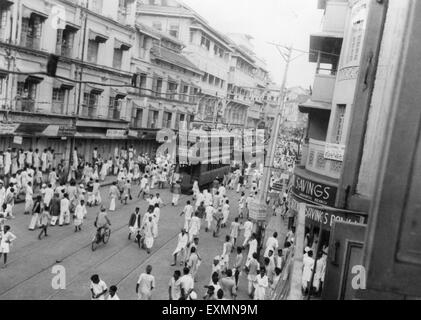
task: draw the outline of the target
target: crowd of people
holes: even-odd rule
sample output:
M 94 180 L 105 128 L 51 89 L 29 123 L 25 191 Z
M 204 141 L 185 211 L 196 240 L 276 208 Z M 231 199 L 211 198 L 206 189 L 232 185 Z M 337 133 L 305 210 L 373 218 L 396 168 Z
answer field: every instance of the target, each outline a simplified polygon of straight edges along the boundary
M 0 185 L 0 221 L 1 235 L 0 250 L 6 266 L 11 243 L 17 238 L 5 221 L 14 218 L 14 202 L 23 194 L 25 201 L 25 213 L 28 217 L 28 230 L 39 230 L 38 239 L 46 238 L 49 226 L 65 226 L 73 223 L 74 232 L 81 232 L 87 213 L 87 207 L 101 207 L 94 222 L 99 235 L 112 225 L 106 213 L 115 211 L 117 200 L 125 205 L 130 201 L 147 201 L 148 210 L 143 214 L 138 206 L 131 215 L 128 224 L 128 239 L 134 241 L 150 255 L 159 232 L 160 213 L 163 203 L 158 190 L 170 187 L 173 195 L 171 205 L 178 207 L 181 191 L 181 179 L 169 157 L 162 156 L 150 157 L 146 154 L 137 154 L 131 146 L 107 161 L 103 160 L 95 147 L 91 158 L 83 159 L 74 149 L 72 166 L 66 170 L 62 163 L 56 164 L 51 156 L 55 150 L 47 149 L 38 157 L 39 152 L 7 150 L 2 156 L 2 178 Z M 169 300 L 193 300 L 198 298 L 200 288 L 194 288 L 203 258 L 200 253 L 200 237 L 203 231 L 217 238 L 222 234 L 224 241 L 219 253 L 213 260 L 208 283 L 203 298 L 209 300 L 236 299 L 241 274 L 247 279 L 247 293 L 251 299 L 260 300 L 268 299 L 275 290 L 295 238 L 291 234 L 281 249 L 276 232 L 264 242 L 250 216 L 250 206 L 261 190 L 263 167 L 252 168 L 250 164 L 244 168 L 233 168 L 229 174 L 215 180 L 209 188 L 201 189 L 197 180 L 193 185 L 191 198 L 186 203 L 180 214 L 184 220 L 173 255 L 173 267 L 177 268 L 169 282 Z M 92 299 L 118 300 L 117 287 L 113 286 L 108 289 L 104 281 L 94 274 L 91 279 Z M 152 266 L 148 266 L 137 282 L 136 291 L 139 299 L 151 299 L 156 280 L 152 274 Z M 288 210 L 286 196 L 282 194 L 272 202 L 273 214 L 284 216 Z M 108 191 L 109 208 L 103 204 L 100 191 L 101 183 L 109 175 L 116 177 Z M 227 195 L 228 191 L 238 193 L 238 206 Z M 140 188 L 136 195 L 131 192 L 133 184 Z M 244 240 L 238 243 L 241 232 Z

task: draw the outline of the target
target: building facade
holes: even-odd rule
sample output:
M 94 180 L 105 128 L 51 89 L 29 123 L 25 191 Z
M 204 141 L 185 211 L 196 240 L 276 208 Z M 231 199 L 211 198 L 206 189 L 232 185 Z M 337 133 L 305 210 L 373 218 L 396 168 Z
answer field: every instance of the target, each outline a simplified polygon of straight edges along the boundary
M 315 78 L 310 99 L 300 104 L 300 111 L 308 114 L 308 122 L 300 165 L 295 168 L 292 190 L 291 206 L 297 213 L 301 204 L 305 204 L 305 217 L 304 234 L 308 235 L 308 246 L 313 247 L 315 257 L 320 257 L 323 248 L 329 255 L 339 254 L 333 238 L 343 246 L 351 234 L 362 236 L 361 229 L 355 230 L 351 228 L 356 224 L 361 226 L 367 223 L 367 213 L 343 207 L 338 203 L 340 180 L 342 176 L 347 137 L 352 123 L 351 116 L 354 106 L 354 99 L 361 72 L 363 45 L 367 30 L 368 0 L 347 1 L 328 0 L 318 2 L 318 8 L 324 11 L 321 33 L 311 34 L 309 61 L 317 65 Z M 338 284 L 344 281 L 343 288 L 347 286 L 342 277 L 342 261 L 338 256 L 334 263 L 329 264 L 323 293 L 326 298 L 331 298 L 338 292 Z M 351 224 L 341 230 L 339 238 L 335 228 L 335 223 L 341 221 Z M 352 295 L 351 289 L 346 295 Z

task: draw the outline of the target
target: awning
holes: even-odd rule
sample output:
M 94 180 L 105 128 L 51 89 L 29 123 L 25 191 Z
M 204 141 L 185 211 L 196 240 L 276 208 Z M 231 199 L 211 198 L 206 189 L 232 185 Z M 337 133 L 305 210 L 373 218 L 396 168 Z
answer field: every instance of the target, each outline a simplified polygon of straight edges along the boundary
M 320 63 L 326 63 L 328 64 L 339 60 L 339 54 L 340 56 L 343 40 L 343 35 L 335 33 L 330 33 L 324 32 L 310 35 L 310 47 L 309 62 L 315 63 L 318 61 L 317 52 L 323 52 L 320 57 Z
M 69 29 L 76 31 L 80 30 L 81 27 L 73 23 L 69 22 L 66 21 L 66 28 Z
M 92 30 L 90 30 L 89 33 L 89 40 L 92 40 L 101 43 L 105 43 L 109 38 L 108 36 L 101 34 Z
M 71 82 L 55 78 L 54 80 L 53 87 L 56 88 L 60 88 L 66 90 L 72 90 L 74 88 L 75 84 Z
M 136 23 L 136 29 L 141 33 L 157 40 L 161 40 L 161 39 L 157 31 L 154 29 L 150 27 L 146 26 L 142 24 Z
M 5 8 L 9 7 L 14 4 L 14 0 L 3 0 L 1 1 L 0 2 L 0 8 Z
M 125 92 L 121 90 L 112 88 L 111 91 L 111 96 L 113 96 L 117 99 L 123 99 L 127 96 L 127 92 Z
M 115 39 L 114 44 L 114 48 L 116 49 L 120 49 L 126 51 L 130 49 L 133 46 L 129 44 L 124 42 L 117 39 Z
M 102 94 L 104 90 L 105 89 L 101 88 L 94 87 L 90 85 L 86 85 L 86 86 L 85 90 L 88 91 L 93 94 Z
M 78 132 L 75 134 L 75 138 L 88 139 L 92 139 L 111 140 L 127 140 L 127 136 L 121 137 L 115 137 L 107 136 L 106 133 L 98 133 L 82 132 Z
M 18 82 L 26 82 L 39 83 L 43 81 L 45 79 L 43 78 L 38 76 L 30 75 L 29 76 L 25 75 L 18 75 Z
M 306 101 L 306 102 L 299 105 L 300 112 L 304 113 L 308 113 L 312 109 L 323 110 L 327 111 L 331 111 L 331 104 L 323 102 L 314 101 L 310 99 L 311 100 Z
M 48 18 L 48 15 L 39 11 L 35 10 L 25 6 L 23 6 L 22 14 L 22 18 L 31 18 L 32 15 L 36 15 L 40 17 L 40 18 L 44 20 Z

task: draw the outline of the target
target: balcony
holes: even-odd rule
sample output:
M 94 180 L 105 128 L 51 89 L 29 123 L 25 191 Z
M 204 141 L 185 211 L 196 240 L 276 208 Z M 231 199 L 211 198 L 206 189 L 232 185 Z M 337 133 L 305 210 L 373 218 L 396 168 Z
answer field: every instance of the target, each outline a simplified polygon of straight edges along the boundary
M 64 114 L 64 102 L 53 102 L 51 108 L 51 112 L 55 114 Z
M 36 112 L 35 100 L 29 99 L 20 99 L 16 101 L 16 111 L 29 112 Z
M 335 88 L 336 79 L 336 75 L 332 74 L 322 74 L 320 70 L 315 76 L 313 87 L 312 97 L 311 100 L 316 101 L 330 103 L 332 102 L 334 92 Z
M 348 0 L 342 0 L 328 1 L 324 0 L 322 5 L 318 9 L 324 9 L 325 11 L 322 23 L 322 31 L 328 33 L 334 33 L 343 36 L 345 28 L 345 23 L 347 18 L 348 10 Z
M 82 106 L 81 115 L 83 117 L 92 118 L 96 118 L 97 116 L 97 107 L 87 106 L 88 105 L 84 105 Z
M 303 148 L 307 151 L 303 152 L 302 161 L 305 165 L 306 170 L 313 172 L 317 174 L 335 179 L 339 179 L 341 174 L 342 166 L 342 162 L 325 159 L 324 155 L 325 153 L 325 147 L 326 143 L 324 141 L 320 141 L 312 139 L 310 139 L 309 144 Z
M 120 109 L 116 107 L 109 107 L 108 112 L 108 119 L 113 120 L 120 120 L 121 118 Z

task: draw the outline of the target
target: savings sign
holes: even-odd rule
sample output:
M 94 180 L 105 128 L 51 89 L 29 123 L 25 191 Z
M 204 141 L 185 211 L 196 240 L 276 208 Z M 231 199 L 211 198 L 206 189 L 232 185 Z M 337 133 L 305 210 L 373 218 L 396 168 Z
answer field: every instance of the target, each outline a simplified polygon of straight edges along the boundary
M 298 175 L 295 175 L 293 189 L 294 194 L 304 199 L 318 204 L 327 206 L 334 207 L 337 193 L 337 188 L 332 186 L 310 180 L 302 177 Z

